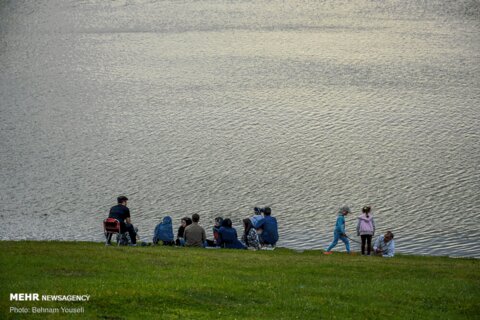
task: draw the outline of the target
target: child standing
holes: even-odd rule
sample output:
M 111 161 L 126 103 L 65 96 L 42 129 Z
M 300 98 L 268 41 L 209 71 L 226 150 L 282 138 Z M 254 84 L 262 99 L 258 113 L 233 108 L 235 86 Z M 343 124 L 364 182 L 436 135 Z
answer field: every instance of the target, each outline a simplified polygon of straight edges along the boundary
M 332 254 L 331 249 L 335 247 L 337 244 L 339 239 L 343 241 L 345 244 L 346 249 L 347 253 L 350 253 L 350 246 L 348 238 L 346 237 L 345 230 L 345 216 L 350 213 L 351 213 L 350 209 L 348 206 L 344 206 L 339 209 L 339 211 L 334 230 L 334 238 L 332 242 L 329 247 L 328 247 L 324 253 L 325 254 Z
M 371 210 L 371 206 L 366 206 L 362 208 L 363 214 L 358 217 L 357 230 L 357 236 L 361 236 L 361 251 L 362 255 L 365 255 L 365 245 L 367 245 L 367 255 L 371 255 L 371 241 L 373 236 L 375 232 L 375 223 L 372 215 L 370 214 Z

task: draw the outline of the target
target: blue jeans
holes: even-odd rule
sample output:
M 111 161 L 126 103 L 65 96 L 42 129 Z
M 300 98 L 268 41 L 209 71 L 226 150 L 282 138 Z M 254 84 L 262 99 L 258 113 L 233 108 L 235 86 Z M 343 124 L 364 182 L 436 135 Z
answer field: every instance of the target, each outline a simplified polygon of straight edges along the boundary
M 350 253 L 350 246 L 348 238 L 345 236 L 341 236 L 341 234 L 336 232 L 334 232 L 334 238 L 332 242 L 326 251 L 328 252 L 329 251 L 337 245 L 339 239 L 345 243 L 347 253 Z
M 264 238 L 262 234 L 260 234 L 259 236 L 258 234 L 260 244 L 265 245 L 269 245 L 274 246 L 276 245 L 276 241 L 271 241 L 271 240 L 268 236 L 267 239 Z

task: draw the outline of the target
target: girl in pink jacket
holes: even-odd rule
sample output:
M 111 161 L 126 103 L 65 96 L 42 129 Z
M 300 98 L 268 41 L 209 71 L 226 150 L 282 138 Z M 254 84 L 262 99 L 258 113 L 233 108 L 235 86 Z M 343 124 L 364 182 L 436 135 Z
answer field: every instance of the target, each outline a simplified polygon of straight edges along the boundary
M 363 214 L 358 217 L 357 232 L 357 236 L 361 236 L 361 251 L 362 255 L 365 255 L 365 244 L 367 244 L 367 255 L 371 255 L 371 240 L 375 232 L 375 223 L 373 217 L 370 213 L 372 207 L 366 206 L 362 208 Z

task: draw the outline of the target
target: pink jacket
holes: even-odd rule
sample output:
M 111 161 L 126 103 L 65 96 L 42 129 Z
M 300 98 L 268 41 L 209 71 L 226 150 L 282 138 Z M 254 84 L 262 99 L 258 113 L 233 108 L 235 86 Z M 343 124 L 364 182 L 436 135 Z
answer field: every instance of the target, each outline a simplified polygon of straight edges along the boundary
M 368 218 L 365 214 L 362 214 L 362 215 L 358 217 L 357 231 L 357 235 L 371 235 L 373 236 L 375 232 L 375 223 L 372 215 L 370 214 Z

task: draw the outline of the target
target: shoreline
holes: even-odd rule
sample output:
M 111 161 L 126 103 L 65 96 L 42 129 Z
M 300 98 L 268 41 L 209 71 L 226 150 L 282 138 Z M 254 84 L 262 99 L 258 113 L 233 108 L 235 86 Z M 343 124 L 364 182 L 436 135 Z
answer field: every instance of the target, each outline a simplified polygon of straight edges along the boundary
M 435 255 L 423 254 L 416 254 L 404 253 L 397 251 L 394 257 L 389 259 L 395 259 L 396 256 L 403 257 L 422 257 L 458 259 L 470 260 L 480 260 L 480 257 L 464 256 Z M 0 240 L 0 243 L 11 242 L 22 242 L 45 243 L 63 243 L 96 244 L 100 244 L 104 245 L 104 242 L 97 241 L 79 240 L 73 240 L 69 241 L 65 240 Z M 298 249 L 286 247 L 276 247 L 276 249 L 286 250 L 301 254 L 305 252 L 324 252 L 324 249 Z M 177 248 L 181 250 L 187 250 L 192 249 L 183 247 L 173 246 L 173 248 Z M 346 252 L 342 251 L 332 251 L 336 254 L 346 254 Z M 353 256 L 360 255 L 358 252 L 352 250 Z M 117 247 L 114 243 L 111 247 Z M 143 248 L 142 246 L 138 246 L 135 248 Z M 160 245 L 158 246 L 152 246 L 155 247 L 164 247 Z M 378 257 L 373 257 L 373 256 L 369 258 L 380 258 Z

